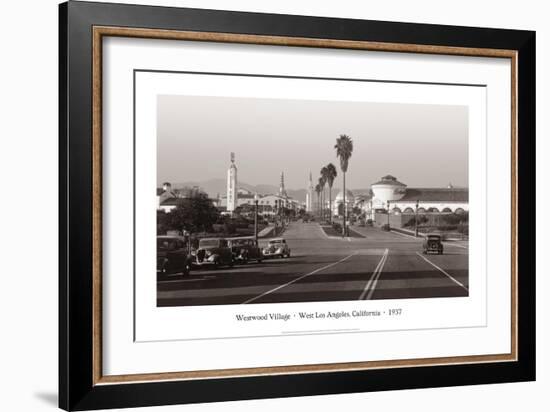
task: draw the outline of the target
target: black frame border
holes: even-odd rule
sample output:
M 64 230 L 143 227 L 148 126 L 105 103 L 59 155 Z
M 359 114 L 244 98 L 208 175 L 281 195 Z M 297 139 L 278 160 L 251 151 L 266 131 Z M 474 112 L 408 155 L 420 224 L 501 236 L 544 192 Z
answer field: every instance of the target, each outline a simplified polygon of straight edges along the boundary
M 59 406 L 66 410 L 84 410 L 315 395 L 525 381 L 535 380 L 535 329 L 536 317 L 535 282 L 535 31 L 495 29 L 283 15 L 70 1 L 59 6 Z M 518 274 L 518 362 L 506 362 L 314 373 L 158 382 L 93 385 L 92 226 L 92 29 L 93 25 L 313 38 L 513 50 L 517 51 L 518 192 L 517 207 Z

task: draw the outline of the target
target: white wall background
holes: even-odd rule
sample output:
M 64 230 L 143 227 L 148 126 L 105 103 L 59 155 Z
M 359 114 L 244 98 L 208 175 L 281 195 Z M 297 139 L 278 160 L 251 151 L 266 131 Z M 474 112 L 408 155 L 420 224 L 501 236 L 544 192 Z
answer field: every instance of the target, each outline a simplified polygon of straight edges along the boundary
M 0 288 L 0 410 L 39 412 L 56 408 L 57 398 L 57 64 L 57 0 L 28 0 L 23 2 L 4 2 L 0 16 L 1 63 L 0 68 L 0 274 L 2 281 Z M 444 2 L 433 0 L 395 0 L 388 2 L 282 0 L 261 2 L 252 0 L 187 0 L 157 1 L 149 0 L 148 4 L 384 20 L 537 30 L 537 138 L 538 206 L 550 202 L 543 177 L 550 177 L 549 163 L 549 83 L 550 29 L 545 2 L 534 0 L 513 1 L 507 0 Z M 388 410 L 459 411 L 489 408 L 495 411 L 548 410 L 547 392 L 550 387 L 550 365 L 548 352 L 550 332 L 548 293 L 550 289 L 548 260 L 540 259 L 547 247 L 546 233 L 550 232 L 549 223 L 541 217 L 538 227 L 537 268 L 538 382 L 529 383 L 298 398 L 168 407 L 142 410 L 191 411 L 255 411 L 304 410 L 341 411 Z

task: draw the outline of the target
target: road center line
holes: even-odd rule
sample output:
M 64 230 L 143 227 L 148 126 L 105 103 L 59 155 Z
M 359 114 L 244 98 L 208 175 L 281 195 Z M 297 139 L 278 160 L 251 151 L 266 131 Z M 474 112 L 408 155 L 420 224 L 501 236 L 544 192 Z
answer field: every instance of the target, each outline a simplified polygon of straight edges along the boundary
M 368 300 L 372 296 L 376 283 L 386 261 L 389 250 L 390 249 L 386 248 L 381 258 L 374 271 L 372 276 L 367 283 L 358 300 L 363 300 L 368 293 L 369 295 Z
M 303 275 L 284 284 L 267 291 L 244 302 L 241 304 L 247 304 L 252 302 L 276 291 L 292 284 L 308 276 L 312 275 L 341 263 L 353 256 L 358 252 L 355 252 L 351 254 L 338 261 L 317 269 L 313 271 Z
M 370 289 L 366 298 L 368 300 L 370 300 L 376 288 L 377 284 L 378 281 L 380 277 L 384 266 L 388 258 L 388 253 L 386 253 L 384 257 L 384 260 L 381 266 L 380 267 L 375 279 Z
M 454 282 L 458 285 L 460 286 L 468 292 L 468 288 L 464 286 L 464 285 L 449 274 L 444 270 L 429 260 L 419 252 L 416 252 L 417 255 L 423 259 L 428 263 L 440 271 L 440 272 L 444 274 Z

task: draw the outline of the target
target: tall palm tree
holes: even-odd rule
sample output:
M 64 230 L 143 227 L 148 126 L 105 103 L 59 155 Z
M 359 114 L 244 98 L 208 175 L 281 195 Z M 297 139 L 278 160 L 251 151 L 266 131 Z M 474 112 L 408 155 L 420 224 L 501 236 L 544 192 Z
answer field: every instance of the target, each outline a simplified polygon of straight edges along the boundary
M 345 178 L 349 163 L 349 159 L 351 158 L 353 150 L 353 141 L 349 136 L 345 134 L 341 134 L 339 138 L 338 138 L 334 147 L 336 150 L 336 154 L 340 161 L 340 166 L 343 173 L 343 196 L 344 216 L 343 233 L 344 237 L 348 233 L 346 225 L 347 212 L 346 201 L 346 193 Z
M 321 187 L 319 183 L 315 186 L 315 190 L 317 194 L 317 208 L 319 214 L 320 199 Z
M 324 197 L 324 190 L 326 183 L 326 181 L 322 174 L 321 175 L 318 180 L 321 190 L 321 218 L 324 219 L 325 212 Z
M 327 166 L 325 166 L 321 168 L 320 173 L 322 179 L 323 195 L 323 206 L 324 218 L 326 218 L 326 207 L 325 190 L 324 190 L 326 185 L 328 181 L 328 171 L 326 167 Z
M 332 223 L 332 203 L 331 192 L 334 181 L 337 176 L 337 171 L 335 166 L 331 163 L 328 164 L 328 165 L 324 167 L 325 171 L 326 179 L 328 184 L 329 190 L 329 207 L 330 223 Z

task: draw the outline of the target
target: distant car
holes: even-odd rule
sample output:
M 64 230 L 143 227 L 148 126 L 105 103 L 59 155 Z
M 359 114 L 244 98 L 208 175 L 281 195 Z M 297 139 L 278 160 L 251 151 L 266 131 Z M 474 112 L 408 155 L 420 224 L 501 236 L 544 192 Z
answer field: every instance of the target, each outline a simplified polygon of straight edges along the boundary
M 229 246 L 227 239 L 223 238 L 204 238 L 199 240 L 198 248 L 192 252 L 192 265 L 197 267 L 208 266 L 218 267 L 223 266 L 233 266 L 233 256 L 231 248 Z
M 432 253 L 443 254 L 442 236 L 438 234 L 427 234 L 423 242 L 423 253 L 425 254 Z
M 263 256 L 262 251 L 254 237 L 242 237 L 238 238 L 231 238 L 227 240 L 232 251 L 233 257 L 234 262 L 246 263 L 251 260 L 255 260 L 259 263 L 263 261 Z
M 177 236 L 157 236 L 157 274 L 161 276 L 176 273 L 180 273 L 185 276 L 188 275 L 191 269 L 191 260 L 188 251 L 187 243 L 186 243 L 185 238 Z
M 275 238 L 270 240 L 269 239 L 267 246 L 263 250 L 263 255 L 265 258 L 278 257 L 282 258 L 285 257 L 290 257 L 291 251 L 289 247 L 284 238 Z

